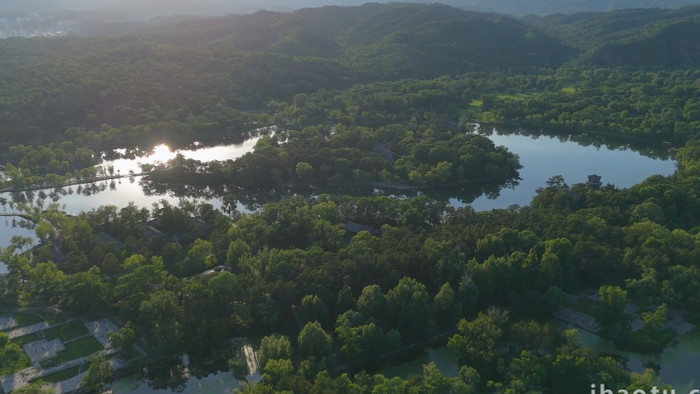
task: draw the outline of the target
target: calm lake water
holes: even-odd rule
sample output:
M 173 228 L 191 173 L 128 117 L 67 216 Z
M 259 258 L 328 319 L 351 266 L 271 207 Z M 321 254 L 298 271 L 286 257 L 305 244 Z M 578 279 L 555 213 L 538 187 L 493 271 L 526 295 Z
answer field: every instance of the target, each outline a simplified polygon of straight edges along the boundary
M 514 204 L 523 206 L 529 204 L 537 188 L 544 186 L 547 179 L 554 175 L 562 175 L 568 184 L 585 182 L 589 174 L 601 174 L 603 183 L 609 183 L 621 188 L 627 188 L 654 174 L 669 175 L 675 171 L 675 162 L 670 159 L 650 158 L 632 150 L 611 149 L 606 147 L 583 146 L 571 141 L 563 141 L 558 138 L 545 136 L 531 137 L 525 135 L 493 133 L 487 136 L 497 145 L 502 145 L 519 155 L 522 166 L 519 184 L 513 188 L 502 188 L 498 196 L 481 196 L 474 199 L 472 194 L 461 195 L 457 190 L 448 200 L 452 206 L 470 205 L 478 211 L 509 207 Z M 172 191 L 160 192 L 145 192 L 140 184 L 141 176 L 70 186 L 53 195 L 63 211 L 71 213 L 90 210 L 108 204 L 122 207 L 131 202 L 140 207 L 150 208 L 162 199 L 177 205 L 181 197 Z M 136 159 L 120 159 L 104 163 L 105 167 L 112 166 L 116 173 L 127 174 L 131 171 L 139 173 L 139 163 L 155 163 L 167 160 L 179 153 L 185 157 L 204 161 L 234 159 L 252 150 L 258 138 L 253 138 L 241 144 L 219 146 L 194 150 L 170 151 L 165 145 L 159 145 L 150 156 Z M 223 204 L 219 197 L 206 197 L 212 192 L 204 189 L 199 191 L 203 196 L 192 200 L 210 203 L 218 208 Z M 450 190 L 444 190 L 441 194 L 449 196 Z M 0 239 L 0 247 L 8 242 Z M 50 195 L 53 190 L 47 189 L 45 193 Z
M 585 183 L 588 175 L 595 174 L 601 175 L 603 184 L 612 184 L 619 188 L 628 188 L 639 183 L 651 175 L 672 175 L 676 167 L 674 160 L 652 158 L 630 149 L 609 148 L 605 146 L 597 147 L 593 145 L 584 146 L 572 141 L 562 140 L 558 137 L 541 136 L 537 137 L 514 134 L 499 134 L 495 131 L 486 135 L 497 145 L 502 145 L 518 155 L 523 168 L 519 170 L 521 179 L 518 186 L 512 189 L 501 189 L 499 196 L 494 199 L 483 196 L 477 198 L 473 201 L 463 201 L 457 198 L 450 199 L 451 204 L 455 206 L 471 205 L 477 211 L 505 208 L 514 204 L 524 206 L 529 204 L 537 188 L 542 187 L 551 176 L 562 175 L 568 184 Z
M 61 210 L 73 214 L 98 208 L 104 205 L 113 205 L 119 208 L 124 207 L 131 203 L 141 207 L 151 208 L 153 204 L 165 200 L 174 205 L 179 203 L 181 197 L 169 192 L 162 194 L 146 194 L 139 183 L 140 177 L 136 177 L 116 179 L 66 187 L 58 192 L 52 189 L 42 190 L 48 197 L 44 203 L 45 207 L 52 202 L 58 203 Z M 255 144 L 260 137 L 254 137 L 242 143 L 203 148 L 195 150 L 170 151 L 166 145 L 158 145 L 151 154 L 145 157 L 133 159 L 119 159 L 106 162 L 102 165 L 106 168 L 112 166 L 115 173 L 127 174 L 131 171 L 137 174 L 140 170 L 139 163 L 156 163 L 166 161 L 174 157 L 178 153 L 182 154 L 185 158 L 205 161 L 234 159 L 252 151 Z M 0 217 L 0 248 L 4 248 L 10 245 L 11 237 L 15 235 L 30 237 L 36 239 L 33 231 L 16 225 L 18 219 L 13 221 L 13 217 Z M 217 198 L 210 199 L 204 197 L 187 199 L 196 202 L 206 202 L 212 204 L 215 208 L 220 209 L 222 204 L 221 200 Z M 0 197 L 4 197 L 11 201 L 12 197 L 11 193 L 0 193 Z M 12 212 L 8 206 L 0 207 L 0 213 Z M 6 266 L 0 261 L 0 274 L 6 273 Z M 40 190 L 31 194 L 37 196 Z M 51 199 L 51 195 L 55 197 L 55 201 Z

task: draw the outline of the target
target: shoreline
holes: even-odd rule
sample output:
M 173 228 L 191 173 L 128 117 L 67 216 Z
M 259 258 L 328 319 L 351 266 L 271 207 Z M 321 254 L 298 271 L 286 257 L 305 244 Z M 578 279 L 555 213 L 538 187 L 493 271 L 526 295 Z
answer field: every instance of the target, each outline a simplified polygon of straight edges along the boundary
M 35 185 L 22 188 L 13 188 L 9 186 L 0 190 L 0 193 L 14 193 L 52 189 L 54 190 L 72 186 L 94 183 L 102 181 L 134 177 L 148 175 L 142 172 L 137 174 L 106 176 L 83 180 L 76 180 L 58 185 Z

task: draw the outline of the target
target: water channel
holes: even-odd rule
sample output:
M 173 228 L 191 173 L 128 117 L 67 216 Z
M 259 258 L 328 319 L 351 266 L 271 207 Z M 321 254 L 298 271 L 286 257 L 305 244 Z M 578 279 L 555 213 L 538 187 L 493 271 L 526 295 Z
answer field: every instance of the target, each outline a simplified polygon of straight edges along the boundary
M 497 145 L 505 145 L 510 151 L 519 155 L 522 166 L 519 184 L 512 188 L 504 188 L 495 193 L 474 198 L 473 194 L 445 191 L 446 197 L 451 206 L 471 205 L 477 211 L 505 208 L 516 204 L 522 206 L 529 204 L 537 188 L 543 186 L 548 178 L 554 175 L 562 175 L 568 184 L 585 182 L 588 175 L 595 173 L 602 176 L 603 183 L 610 183 L 619 188 L 627 188 L 642 181 L 652 175 L 671 175 L 675 170 L 675 162 L 662 154 L 656 157 L 645 156 L 627 147 L 609 147 L 605 145 L 582 145 L 565 137 L 531 136 L 525 134 L 492 130 L 485 133 Z M 147 208 L 164 199 L 176 205 L 182 197 L 171 191 L 160 193 L 146 193 L 139 183 L 140 177 L 134 177 L 69 187 L 52 195 L 63 211 L 71 213 L 90 210 L 107 204 L 123 207 L 130 203 Z M 116 173 L 127 174 L 131 171 L 139 173 L 138 163 L 153 163 L 170 159 L 178 152 L 187 158 L 204 161 L 233 159 L 253 150 L 257 137 L 243 143 L 191 150 L 172 152 L 165 146 L 158 146 L 150 156 L 143 158 L 114 160 L 104 165 L 113 167 Z M 421 358 L 381 371 L 390 376 L 404 376 L 420 373 L 422 364 L 434 360 L 442 372 L 453 377 L 456 373 L 455 360 L 445 348 L 429 349 Z M 240 384 L 228 373 L 224 372 L 199 379 L 191 377 L 182 392 L 219 393 L 231 392 Z M 678 348 L 679 355 L 671 351 L 669 360 L 662 355 L 658 362 L 662 365 L 661 378 L 676 384 L 693 384 L 685 376 L 673 377 L 665 366 L 666 363 L 685 362 L 690 359 L 696 366 L 700 359 L 700 337 L 691 336 L 688 340 L 696 345 L 692 347 L 683 346 Z M 0 218 L 0 247 L 9 246 L 12 235 L 33 236 L 31 230 L 18 227 L 11 217 Z M 113 388 L 115 393 L 134 392 L 138 393 L 163 392 L 168 391 L 154 391 L 132 376 L 117 381 Z M 219 209 L 223 201 L 213 193 L 208 198 L 204 192 L 205 197 L 195 197 L 194 202 L 207 202 Z M 596 347 L 602 345 L 591 338 L 584 331 L 582 338 L 587 346 Z M 0 193 L 0 197 L 11 199 L 9 193 Z M 0 262 L 0 274 L 6 268 Z M 53 190 L 45 190 L 50 196 Z

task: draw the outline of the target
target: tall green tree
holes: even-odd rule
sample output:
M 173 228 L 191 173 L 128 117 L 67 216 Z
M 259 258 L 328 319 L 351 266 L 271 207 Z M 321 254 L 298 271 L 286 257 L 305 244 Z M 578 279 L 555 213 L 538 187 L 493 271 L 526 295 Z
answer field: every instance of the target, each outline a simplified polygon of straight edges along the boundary
M 389 306 L 390 316 L 395 320 L 395 326 L 401 334 L 402 338 L 409 341 L 422 338 L 425 334 L 430 319 L 429 302 L 429 297 L 425 285 L 409 277 L 403 277 L 396 286 L 387 292 L 387 301 Z
M 597 317 L 599 323 L 603 326 L 608 326 L 617 325 L 624 326 L 629 323 L 629 317 L 625 310 L 626 309 L 628 300 L 626 291 L 617 286 L 606 285 L 600 287 L 598 292 Z
M 382 292 L 381 288 L 375 284 L 364 287 L 357 301 L 357 307 L 360 313 L 362 313 L 365 317 L 372 318 L 380 322 L 384 322 L 386 320 L 388 312 L 388 304 L 386 298 Z
M 313 357 L 319 360 L 328 356 L 329 356 L 332 349 L 332 339 L 323 329 L 320 323 L 316 321 L 305 324 L 298 337 L 298 344 L 300 355 L 303 357 Z
M 102 388 L 110 381 L 112 370 L 111 364 L 102 356 L 91 356 L 88 369 L 80 384 L 80 387 L 92 393 L 96 393 L 101 392 Z
M 470 321 L 465 319 L 460 320 L 457 326 L 457 333 L 449 338 L 447 346 L 451 349 L 456 352 L 462 364 L 473 366 L 479 370 L 481 375 L 486 375 L 482 372 L 491 372 L 490 370 L 494 365 L 497 358 L 496 349 L 497 344 L 502 334 L 502 329 L 496 320 L 490 314 L 479 313 L 475 319 Z
M 268 360 L 275 359 L 291 359 L 292 355 L 292 345 L 287 337 L 277 334 L 271 334 L 273 335 L 263 337 L 261 341 L 259 353 L 259 365 L 262 370 L 267 363 Z
M 450 284 L 447 282 L 443 284 L 440 290 L 435 296 L 433 300 L 433 313 L 435 322 L 444 327 L 449 327 L 454 325 L 460 318 L 462 314 L 462 304 L 456 300 L 455 293 Z

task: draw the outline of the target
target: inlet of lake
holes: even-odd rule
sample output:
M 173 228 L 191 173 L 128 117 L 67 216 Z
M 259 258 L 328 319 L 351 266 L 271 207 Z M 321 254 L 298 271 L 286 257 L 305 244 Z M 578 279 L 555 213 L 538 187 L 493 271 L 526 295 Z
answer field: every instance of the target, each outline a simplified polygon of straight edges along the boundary
M 670 176 L 675 170 L 675 162 L 662 151 L 641 153 L 627 146 L 610 146 L 590 140 L 582 145 L 565 136 L 531 136 L 519 131 L 500 132 L 493 130 L 485 133 L 497 145 L 502 145 L 519 156 L 522 167 L 519 184 L 512 188 L 502 188 L 496 193 L 475 197 L 467 193 L 444 191 L 447 200 L 452 207 L 470 205 L 477 211 L 528 205 L 539 187 L 543 187 L 550 176 L 561 175 L 568 184 L 585 183 L 589 174 L 601 175 L 603 184 L 609 183 L 619 188 L 628 188 L 653 175 Z M 177 205 L 181 197 L 170 191 L 162 193 L 145 192 L 139 183 L 140 177 L 136 176 L 64 188 L 61 193 L 53 193 L 54 199 L 64 211 L 71 213 L 90 210 L 106 204 L 122 207 L 131 202 L 140 207 L 151 208 L 152 204 L 164 200 Z M 662 354 L 650 358 L 661 365 L 661 379 L 680 388 L 692 384 L 694 376 L 689 367 L 700 363 L 700 338 L 693 333 L 678 338 L 682 345 L 668 348 Z M 456 374 L 456 361 L 445 348 L 426 351 L 422 358 L 381 371 L 392 376 L 403 376 L 420 373 L 420 366 L 427 361 L 435 361 L 443 372 L 449 375 Z M 240 144 L 180 151 L 186 157 L 204 161 L 233 159 L 253 150 L 257 137 Z M 224 372 L 200 379 L 191 378 L 182 392 L 231 392 L 239 384 L 229 373 Z M 167 159 L 175 155 L 160 146 L 150 157 L 131 159 L 120 159 L 107 164 L 123 175 L 131 170 L 138 174 L 138 163 Z M 32 236 L 31 231 L 17 226 L 19 218 L 3 217 L 0 221 L 0 247 L 8 247 L 12 235 Z M 144 383 L 140 383 L 132 376 L 114 383 L 114 393 L 135 392 L 154 392 Z M 605 352 L 614 352 L 609 344 L 604 350 L 598 337 L 582 332 L 583 344 Z M 223 203 L 219 197 L 187 197 L 196 202 L 207 202 L 219 209 Z M 625 354 L 630 360 L 630 369 L 641 370 L 643 356 L 635 357 Z M 2 213 L 13 212 L 5 203 L 0 209 Z M 11 200 L 11 193 L 0 193 L 0 197 Z M 366 191 L 366 195 L 371 195 L 382 191 Z M 54 190 L 45 190 L 50 197 Z M 0 273 L 5 268 L 0 263 Z M 238 204 L 239 210 L 246 204 Z

